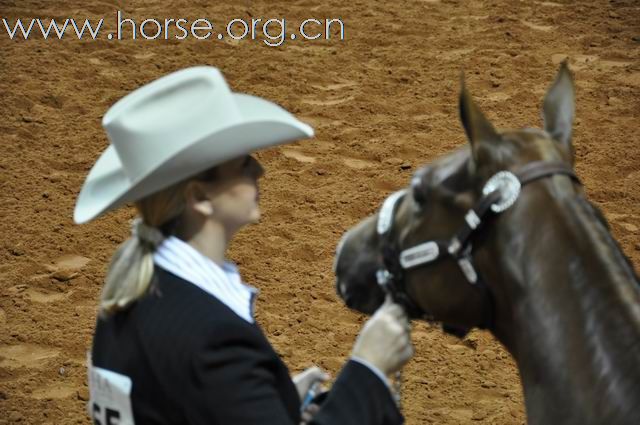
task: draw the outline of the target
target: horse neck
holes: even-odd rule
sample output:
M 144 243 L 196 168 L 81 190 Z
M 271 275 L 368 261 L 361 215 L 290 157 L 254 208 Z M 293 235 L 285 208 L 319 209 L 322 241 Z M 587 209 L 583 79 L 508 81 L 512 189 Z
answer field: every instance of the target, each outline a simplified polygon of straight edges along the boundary
M 498 256 L 503 261 L 502 281 L 507 287 L 497 291 L 498 305 L 496 335 L 509 349 L 517 362 L 522 379 L 529 424 L 640 423 L 640 367 L 640 287 L 633 269 L 603 223 L 597 217 L 597 212 L 580 196 L 574 195 L 563 200 L 546 198 L 545 208 L 531 209 L 536 202 L 524 203 L 512 212 L 506 223 L 501 220 L 497 244 L 503 247 Z

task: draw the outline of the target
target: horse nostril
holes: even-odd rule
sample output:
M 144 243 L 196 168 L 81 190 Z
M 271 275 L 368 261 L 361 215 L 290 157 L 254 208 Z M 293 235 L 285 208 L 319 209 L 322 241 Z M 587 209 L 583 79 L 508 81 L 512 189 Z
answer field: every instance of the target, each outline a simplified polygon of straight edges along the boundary
M 338 280 L 336 283 L 336 291 L 338 295 L 344 302 L 347 307 L 352 308 L 353 308 L 354 304 L 354 298 L 352 294 L 348 294 L 347 287 L 345 283 Z
M 354 308 L 354 297 L 350 295 L 347 295 L 343 297 L 343 298 L 347 307 L 350 308 Z

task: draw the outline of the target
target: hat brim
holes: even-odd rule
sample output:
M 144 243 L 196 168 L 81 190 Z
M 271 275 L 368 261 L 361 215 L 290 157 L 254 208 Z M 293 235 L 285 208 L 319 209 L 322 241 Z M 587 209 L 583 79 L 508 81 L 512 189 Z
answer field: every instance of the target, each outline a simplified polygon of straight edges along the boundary
M 114 147 L 110 145 L 101 155 L 90 171 L 78 197 L 74 212 L 74 221 L 78 224 L 85 223 L 108 211 L 146 196 L 221 163 L 257 150 L 302 139 L 313 137 L 314 131 L 310 126 L 298 120 L 292 115 L 276 104 L 254 96 L 237 93 L 232 94 L 242 116 L 240 122 L 231 124 L 191 144 L 184 150 L 169 158 L 165 158 L 146 174 L 133 181 L 128 178 Z

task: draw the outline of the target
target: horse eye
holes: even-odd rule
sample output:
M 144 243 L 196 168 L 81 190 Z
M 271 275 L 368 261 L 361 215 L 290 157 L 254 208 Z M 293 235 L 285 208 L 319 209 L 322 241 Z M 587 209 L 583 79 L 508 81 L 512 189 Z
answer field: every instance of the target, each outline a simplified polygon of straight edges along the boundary
M 423 180 L 419 176 L 415 176 L 411 182 L 411 187 L 412 195 L 416 203 L 423 205 L 426 200 L 425 192 L 423 185 Z

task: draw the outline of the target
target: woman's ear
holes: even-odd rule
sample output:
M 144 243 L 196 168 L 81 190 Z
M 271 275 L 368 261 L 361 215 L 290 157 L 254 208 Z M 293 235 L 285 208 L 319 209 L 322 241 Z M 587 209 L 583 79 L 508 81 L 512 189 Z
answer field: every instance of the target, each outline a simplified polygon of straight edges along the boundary
M 185 186 L 185 202 L 187 207 L 195 211 L 204 216 L 209 216 L 213 214 L 214 210 L 212 202 L 208 194 L 203 182 L 192 180 Z

